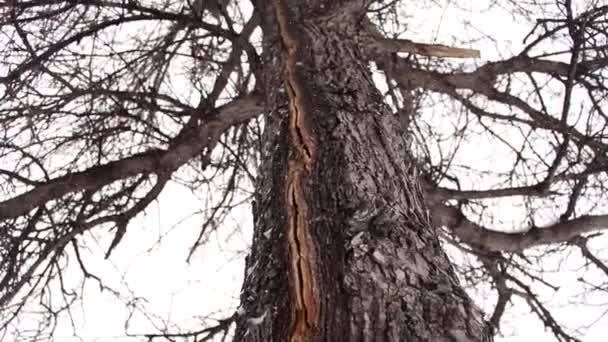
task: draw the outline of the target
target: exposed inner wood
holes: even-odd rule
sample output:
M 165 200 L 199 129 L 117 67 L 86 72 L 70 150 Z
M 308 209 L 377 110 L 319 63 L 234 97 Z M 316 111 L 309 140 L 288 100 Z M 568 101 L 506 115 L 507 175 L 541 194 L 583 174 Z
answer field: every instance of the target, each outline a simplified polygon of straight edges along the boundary
M 275 0 L 276 15 L 284 50 L 284 65 L 283 76 L 289 102 L 289 129 L 294 152 L 288 164 L 286 184 L 286 197 L 288 220 L 287 234 L 288 238 L 290 263 L 292 270 L 289 278 L 293 301 L 292 320 L 289 341 L 295 342 L 308 341 L 317 329 L 319 300 L 316 291 L 314 265 L 315 256 L 310 231 L 309 207 L 306 201 L 303 190 L 305 182 L 313 167 L 315 148 L 310 129 L 305 125 L 308 113 L 305 100 L 305 90 L 297 71 L 298 64 L 299 43 L 290 26 L 286 4 L 281 0 Z

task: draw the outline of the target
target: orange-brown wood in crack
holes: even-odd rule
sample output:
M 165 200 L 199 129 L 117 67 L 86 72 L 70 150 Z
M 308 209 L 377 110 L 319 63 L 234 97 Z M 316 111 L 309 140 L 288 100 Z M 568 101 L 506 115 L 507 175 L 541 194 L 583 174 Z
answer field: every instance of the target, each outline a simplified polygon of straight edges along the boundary
M 306 93 L 303 83 L 298 75 L 297 69 L 298 65 L 299 43 L 289 22 L 287 8 L 284 0 L 275 0 L 275 9 L 284 51 L 283 77 L 289 101 L 289 127 L 292 145 L 295 151 L 294 156 L 288 163 L 286 182 L 286 197 L 288 220 L 287 232 L 291 270 L 289 279 L 293 302 L 292 319 L 289 342 L 300 342 L 309 341 L 317 329 L 319 300 L 315 280 L 315 258 L 314 247 L 310 233 L 309 207 L 304 196 L 304 182 L 310 174 L 315 158 L 315 147 L 310 129 L 306 125 L 308 112 L 305 99 Z

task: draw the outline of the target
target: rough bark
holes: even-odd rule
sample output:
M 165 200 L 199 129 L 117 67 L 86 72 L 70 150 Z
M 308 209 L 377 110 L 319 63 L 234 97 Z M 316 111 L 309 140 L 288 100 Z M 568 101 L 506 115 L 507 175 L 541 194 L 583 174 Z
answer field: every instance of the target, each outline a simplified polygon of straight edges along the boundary
M 385 106 L 373 82 L 358 39 L 360 28 L 356 12 L 338 11 L 330 16 L 330 4 L 319 1 L 279 1 L 263 3 L 259 9 L 264 15 L 264 52 L 265 84 L 268 108 L 264 138 L 264 161 L 260 167 L 254 209 L 254 237 L 245 275 L 235 341 L 486 341 L 492 339 L 480 313 L 459 285 L 449 261 L 441 247 L 436 230 L 432 227 L 405 132 L 399 121 Z

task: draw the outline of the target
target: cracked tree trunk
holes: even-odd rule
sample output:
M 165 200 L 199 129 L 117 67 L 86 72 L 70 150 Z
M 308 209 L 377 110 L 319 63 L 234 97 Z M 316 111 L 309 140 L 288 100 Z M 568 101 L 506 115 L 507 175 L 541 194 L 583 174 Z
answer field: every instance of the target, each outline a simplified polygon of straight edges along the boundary
M 442 250 L 436 230 L 431 226 L 405 130 L 382 102 L 356 39 L 359 30 L 356 18 L 341 14 L 330 17 L 320 17 L 332 2 L 315 1 L 278 0 L 264 4 L 259 10 L 264 14 L 264 65 L 268 111 L 264 136 L 264 155 L 256 188 L 254 234 L 251 253 L 248 258 L 234 341 L 416 341 L 489 341 L 491 337 L 480 313 L 459 285 L 449 261 Z

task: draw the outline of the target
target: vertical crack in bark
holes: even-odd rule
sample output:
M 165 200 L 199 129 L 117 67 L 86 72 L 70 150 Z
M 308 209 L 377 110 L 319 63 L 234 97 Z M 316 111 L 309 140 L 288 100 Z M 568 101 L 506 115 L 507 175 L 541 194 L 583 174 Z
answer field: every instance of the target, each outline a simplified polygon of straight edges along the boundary
M 284 65 L 283 76 L 289 102 L 289 129 L 293 148 L 295 152 L 288 163 L 286 192 L 287 204 L 288 224 L 287 231 L 291 269 L 290 282 L 293 303 L 291 328 L 289 341 L 294 342 L 310 341 L 318 326 L 319 300 L 316 291 L 314 266 L 315 262 L 314 247 L 310 233 L 310 215 L 303 189 L 306 179 L 310 174 L 314 160 L 315 146 L 309 129 L 306 124 L 308 112 L 305 103 L 305 88 L 297 71 L 298 64 L 299 43 L 289 24 L 288 11 L 284 0 L 275 0 L 275 7 L 279 30 L 284 49 Z

